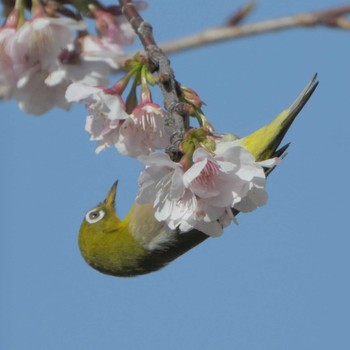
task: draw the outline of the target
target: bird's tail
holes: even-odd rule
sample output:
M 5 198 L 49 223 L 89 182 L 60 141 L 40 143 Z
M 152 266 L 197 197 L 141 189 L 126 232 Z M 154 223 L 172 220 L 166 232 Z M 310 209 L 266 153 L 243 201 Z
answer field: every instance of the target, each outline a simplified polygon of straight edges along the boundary
M 286 149 L 288 148 L 289 144 L 284 146 L 279 149 L 278 148 L 288 130 L 298 114 L 307 102 L 315 90 L 318 84 L 317 78 L 317 74 L 315 74 L 311 81 L 307 85 L 305 88 L 291 105 L 291 106 L 282 112 L 268 124 L 249 135 L 239 140 L 239 141 L 248 151 L 254 155 L 257 161 L 262 161 L 271 158 L 271 157 L 282 156 Z

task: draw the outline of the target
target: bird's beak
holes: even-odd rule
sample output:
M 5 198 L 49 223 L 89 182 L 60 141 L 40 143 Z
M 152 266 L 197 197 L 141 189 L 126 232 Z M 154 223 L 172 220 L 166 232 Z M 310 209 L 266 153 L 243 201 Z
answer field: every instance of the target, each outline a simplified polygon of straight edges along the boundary
M 118 179 L 117 181 L 115 181 L 108 193 L 104 201 L 104 203 L 108 206 L 112 207 L 114 210 L 115 206 L 115 202 L 117 187 L 118 183 Z

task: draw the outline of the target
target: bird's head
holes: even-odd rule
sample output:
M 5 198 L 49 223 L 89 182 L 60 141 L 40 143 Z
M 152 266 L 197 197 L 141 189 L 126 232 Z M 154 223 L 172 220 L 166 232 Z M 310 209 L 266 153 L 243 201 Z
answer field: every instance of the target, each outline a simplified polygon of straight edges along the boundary
M 117 180 L 109 191 L 104 201 L 92 209 L 87 212 L 81 225 L 79 235 L 79 247 L 82 255 L 88 264 L 101 272 L 119 276 L 128 276 L 138 263 L 138 260 L 146 254 L 145 250 L 133 236 L 128 227 L 128 223 L 119 219 L 115 211 L 115 202 L 117 187 Z
M 80 233 L 87 231 L 95 234 L 102 233 L 107 233 L 112 229 L 116 227 L 116 225 L 120 225 L 121 221 L 116 214 L 115 209 L 115 203 L 118 181 L 116 181 L 111 188 L 108 193 L 104 201 L 97 206 L 87 212 L 86 214 L 80 230 Z

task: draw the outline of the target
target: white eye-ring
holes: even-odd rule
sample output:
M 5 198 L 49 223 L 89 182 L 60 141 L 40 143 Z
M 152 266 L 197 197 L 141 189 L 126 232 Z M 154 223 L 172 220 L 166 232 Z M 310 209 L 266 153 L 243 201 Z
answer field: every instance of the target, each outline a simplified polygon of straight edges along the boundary
M 88 223 L 91 224 L 97 223 L 99 221 L 105 216 L 105 211 L 101 209 L 96 209 L 96 208 L 91 210 L 86 214 L 85 218 Z

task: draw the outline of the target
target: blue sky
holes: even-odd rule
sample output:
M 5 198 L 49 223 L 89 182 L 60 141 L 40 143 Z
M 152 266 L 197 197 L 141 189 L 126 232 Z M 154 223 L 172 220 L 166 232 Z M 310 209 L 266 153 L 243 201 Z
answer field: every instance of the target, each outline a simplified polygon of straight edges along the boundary
M 102 200 L 113 182 L 119 178 L 117 209 L 121 217 L 126 214 L 136 194 L 138 175 L 141 167 L 135 160 L 122 157 L 112 148 L 97 156 L 84 130 L 86 110 L 78 105 L 68 114 L 56 109 L 42 117 L 23 115 L 14 102 L 1 102 L 0 180 L 0 346 L 7 350 L 30 349 L 70 350 L 117 349 L 169 349 L 310 350 L 346 349 L 350 344 L 348 333 L 350 282 L 348 211 L 350 191 L 348 184 L 350 143 L 349 88 L 350 32 L 320 28 L 316 29 L 296 29 L 233 41 L 172 55 L 171 61 L 177 80 L 195 89 L 207 104 L 205 112 L 217 130 L 245 135 L 263 125 L 291 103 L 316 71 L 319 75 L 320 85 L 284 140 L 292 143 L 287 157 L 268 179 L 269 203 L 251 214 L 239 215 L 239 226 L 231 225 L 221 237 L 208 240 L 159 272 L 131 279 L 109 277 L 94 271 L 81 258 L 77 244 L 79 227 L 86 211 Z M 222 23 L 242 2 L 235 1 L 181 0 L 175 1 L 152 1 L 143 16 L 153 24 L 156 39 L 160 42 L 192 33 Z M 335 0 L 279 1 L 260 1 L 249 22 L 344 4 Z

